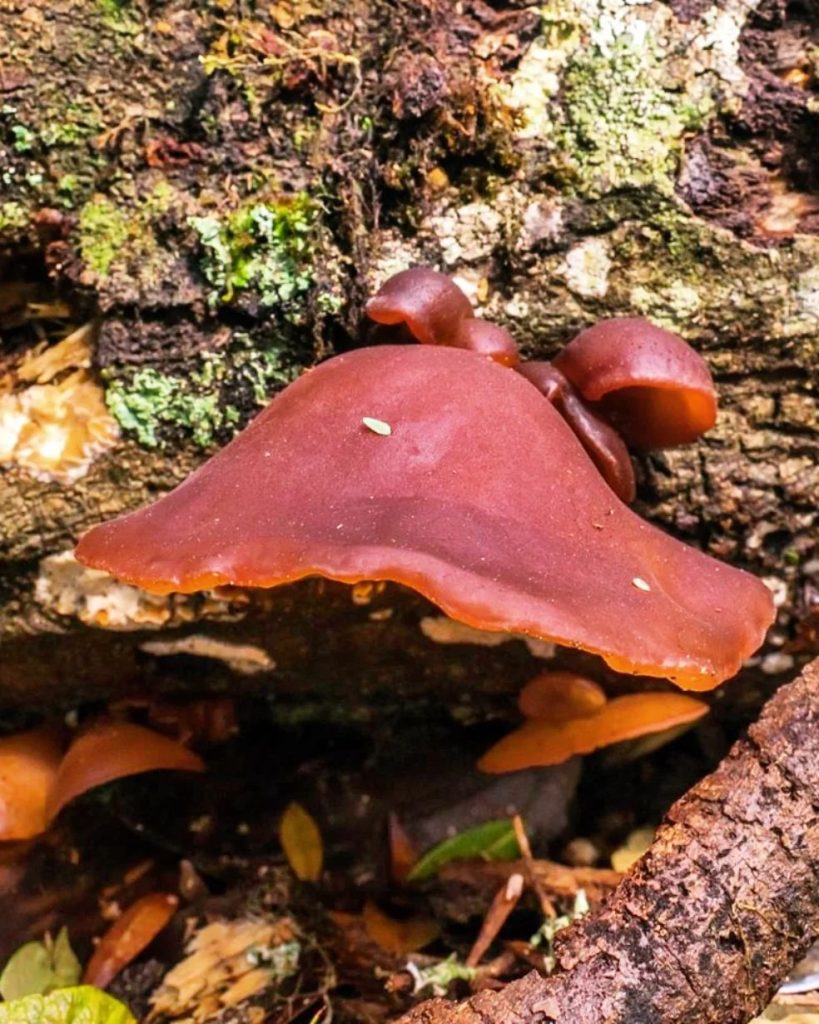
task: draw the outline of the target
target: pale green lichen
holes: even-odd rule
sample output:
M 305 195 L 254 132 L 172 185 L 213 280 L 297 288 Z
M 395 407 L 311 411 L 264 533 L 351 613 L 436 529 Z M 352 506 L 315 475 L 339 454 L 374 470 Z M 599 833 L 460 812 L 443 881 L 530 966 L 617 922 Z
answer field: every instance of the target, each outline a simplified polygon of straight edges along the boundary
M 285 366 L 278 350 L 253 348 L 248 339 L 239 337 L 226 355 L 207 353 L 201 357 L 197 368 L 184 376 L 163 372 L 149 367 L 111 381 L 105 394 L 109 410 L 125 432 L 132 434 L 141 445 L 151 448 L 159 446 L 168 428 L 184 431 L 198 447 L 211 447 L 219 433 L 237 427 L 242 418 L 239 409 L 227 401 L 225 395 L 245 392 L 260 407 L 268 400 L 272 391 L 293 379 L 299 368 Z
M 292 314 L 297 300 L 305 294 L 313 283 L 311 236 L 316 218 L 316 204 L 303 192 L 287 201 L 251 203 L 220 219 L 214 216 L 191 217 L 189 222 L 197 233 L 204 252 L 202 270 L 211 288 L 208 300 L 212 306 L 231 302 L 239 291 L 254 290 L 263 308 L 277 306 Z
M 560 161 L 567 184 L 585 195 L 601 195 L 623 186 L 639 187 L 655 183 L 670 193 L 681 154 L 684 133 L 700 128 L 709 106 L 693 106 L 665 74 L 662 53 L 649 38 L 626 32 L 605 49 L 595 44 L 581 49 L 570 59 L 562 79 L 562 101 L 554 138 L 560 150 Z
M 755 2 L 726 0 L 725 10 L 707 12 L 695 26 L 677 20 L 667 4 L 656 0 L 551 0 L 542 7 L 542 34 L 531 44 L 509 82 L 497 86 L 500 98 L 515 116 L 517 139 L 535 143 L 538 159 L 545 157 L 546 171 L 566 190 L 592 199 L 624 188 L 651 188 L 670 195 L 687 134 L 700 129 L 719 109 L 730 109 L 740 101 L 745 81 L 738 59 L 740 30 Z

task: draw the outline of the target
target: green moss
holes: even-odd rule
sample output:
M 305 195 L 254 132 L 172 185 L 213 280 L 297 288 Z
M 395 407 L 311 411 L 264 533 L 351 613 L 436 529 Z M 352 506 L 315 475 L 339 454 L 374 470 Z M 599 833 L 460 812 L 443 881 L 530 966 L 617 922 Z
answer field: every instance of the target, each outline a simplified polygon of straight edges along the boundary
M 649 37 L 640 40 L 626 32 L 604 47 L 592 44 L 577 49 L 568 61 L 562 79 L 561 109 L 556 119 L 554 139 L 560 150 L 557 163 L 567 185 L 587 196 L 598 196 L 619 188 L 653 185 L 670 194 L 681 153 L 684 134 L 701 126 L 711 106 L 695 106 L 666 75 L 661 53 Z
M 26 209 L 21 203 L 11 201 L 0 204 L 0 234 L 17 232 L 25 228 L 28 222 L 28 214 Z
M 146 280 L 159 273 L 166 255 L 159 249 L 153 226 L 154 222 L 165 213 L 173 201 L 174 191 L 166 181 L 160 181 L 149 195 L 131 208 L 120 206 L 107 196 L 95 195 L 82 207 L 79 217 L 79 248 L 85 264 L 100 278 L 118 271 L 128 273 L 138 280 Z
M 169 429 L 186 433 L 197 446 L 209 448 L 221 435 L 233 433 L 243 418 L 238 408 L 228 403 L 226 395 L 245 395 L 251 404 L 264 405 L 273 390 L 289 382 L 298 373 L 298 367 L 284 367 L 281 353 L 275 348 L 261 350 L 254 348 L 246 338 L 239 337 L 226 355 L 204 354 L 194 371 L 184 376 L 166 373 L 153 368 L 141 369 L 129 376 L 113 380 L 106 390 L 106 403 L 124 431 L 134 436 L 140 444 L 151 449 L 160 445 Z
M 198 234 L 204 253 L 201 269 L 212 289 L 208 298 L 212 306 L 231 302 L 239 291 L 255 290 L 263 307 L 278 306 L 293 313 L 298 300 L 313 284 L 311 236 L 316 217 L 316 203 L 303 192 L 288 201 L 273 203 L 256 202 L 242 207 L 222 219 L 213 216 L 191 217 L 190 224 Z
M 105 276 L 127 242 L 129 232 L 126 218 L 122 211 L 107 197 L 97 196 L 84 205 L 80 213 L 79 221 L 80 237 L 80 251 L 85 264 L 98 275 Z

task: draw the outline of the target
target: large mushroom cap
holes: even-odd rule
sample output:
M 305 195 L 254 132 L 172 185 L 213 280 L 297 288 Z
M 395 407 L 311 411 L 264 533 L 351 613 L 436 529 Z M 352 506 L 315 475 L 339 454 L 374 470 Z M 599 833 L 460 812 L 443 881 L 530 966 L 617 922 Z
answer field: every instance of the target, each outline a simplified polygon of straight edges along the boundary
M 594 402 L 630 445 L 645 449 L 670 447 L 692 441 L 714 425 L 717 409 L 716 395 L 710 372 L 702 357 L 678 336 L 639 318 L 614 318 L 598 322 L 575 337 L 555 359 L 554 364 L 578 390 L 587 401 Z
M 315 574 L 342 581 L 393 580 L 419 591 L 456 619 L 482 629 L 515 631 L 600 653 L 615 669 L 671 678 L 688 689 L 707 689 L 728 678 L 760 643 L 773 615 L 771 597 L 760 581 L 684 545 L 640 519 L 615 497 L 564 420 L 530 383 L 512 371 L 468 351 L 441 347 L 388 346 L 355 350 L 324 363 L 289 386 L 239 436 L 175 490 L 155 504 L 89 531 L 78 544 L 77 558 L 148 590 L 188 592 L 224 584 L 265 588 Z

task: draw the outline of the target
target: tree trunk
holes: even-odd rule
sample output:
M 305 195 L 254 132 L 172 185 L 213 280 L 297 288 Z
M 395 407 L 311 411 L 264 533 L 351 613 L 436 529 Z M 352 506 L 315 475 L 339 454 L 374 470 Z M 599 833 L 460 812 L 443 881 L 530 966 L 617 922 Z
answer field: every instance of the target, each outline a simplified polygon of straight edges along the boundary
M 546 1024 L 744 1024 L 766 1005 L 777 986 L 819 931 L 819 661 L 814 661 L 797 681 L 780 689 L 761 717 L 718 768 L 672 807 L 653 845 L 600 910 L 556 937 L 557 974 L 544 978 L 535 972 L 495 993 L 483 992 L 460 1006 L 440 1000 L 425 1003 L 402 1019 L 402 1024 L 501 1024 L 512 1021 Z
M 470 0 L 372 0 L 201 5 L 111 0 L 0 0 L 0 143 L 2 147 L 0 351 L 0 638 L 0 692 L 9 702 L 104 693 L 147 678 L 147 685 L 180 685 L 177 658 L 149 674 L 143 645 L 158 625 L 266 645 L 285 688 L 342 688 L 352 673 L 326 651 L 327 622 L 337 623 L 334 644 L 355 651 L 356 678 L 367 692 L 428 685 L 454 693 L 462 687 L 461 654 L 430 643 L 416 628 L 429 606 L 392 588 L 380 606 L 353 605 L 339 588 L 303 586 L 271 599 L 143 603 L 64 561 L 81 530 L 167 489 L 236 430 L 292 375 L 333 351 L 361 343 L 361 299 L 392 270 L 423 261 L 453 272 L 487 316 L 507 324 L 529 355 L 549 355 L 582 326 L 603 316 L 641 313 L 680 332 L 707 357 L 718 381 L 723 409 L 717 427 L 697 446 L 638 459 L 639 510 L 683 539 L 767 577 L 780 603 L 780 620 L 755 665 L 758 679 L 781 680 L 816 640 L 817 558 L 812 554 L 817 494 L 816 372 L 819 293 L 817 223 L 815 10 L 799 0 L 726 0 L 713 7 L 695 0 L 556 0 L 543 8 Z M 517 687 L 532 665 L 518 644 L 468 667 L 475 692 Z M 56 349 L 54 343 L 85 323 L 78 342 Z M 210 678 L 219 686 L 234 677 L 216 663 Z

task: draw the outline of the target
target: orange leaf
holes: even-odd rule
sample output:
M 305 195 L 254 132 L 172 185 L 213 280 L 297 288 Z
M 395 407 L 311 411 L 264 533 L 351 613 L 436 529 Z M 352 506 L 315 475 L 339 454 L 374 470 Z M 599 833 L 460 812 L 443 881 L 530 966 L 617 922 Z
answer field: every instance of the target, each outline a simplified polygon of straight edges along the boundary
M 429 944 L 438 937 L 440 930 L 436 922 L 430 918 L 418 917 L 401 920 L 394 919 L 381 911 L 373 901 L 366 901 L 362 916 L 367 934 L 386 952 L 399 956 L 414 952 Z
M 292 802 L 286 809 L 282 817 L 279 830 L 280 841 L 289 865 L 298 879 L 302 881 L 316 882 L 320 879 L 323 862 L 323 844 L 319 829 L 314 819 L 299 803 Z
M 524 686 L 518 697 L 518 708 L 529 719 L 546 719 L 555 722 L 591 715 L 600 709 L 606 702 L 606 695 L 599 685 L 591 680 L 569 671 L 547 671 L 539 674 Z
M 60 764 L 54 787 L 49 797 L 47 810 L 49 819 L 54 818 L 67 803 L 87 791 L 116 779 L 136 774 L 158 770 L 205 771 L 205 765 L 198 756 L 179 743 L 143 727 L 131 723 L 102 721 L 94 724 L 76 738 Z
M 708 705 L 684 694 L 655 692 L 628 695 L 613 699 L 594 714 L 560 723 L 532 719 L 502 739 L 485 754 L 478 763 L 479 770 L 489 773 L 505 773 L 530 767 L 558 764 L 577 754 L 585 754 L 615 743 L 693 723 L 708 712 Z
M 0 840 L 17 840 L 28 839 L 44 831 L 48 823 L 46 808 L 48 796 L 58 772 L 62 751 L 57 732 L 49 727 L 0 738 Z
M 171 894 L 153 893 L 143 897 L 130 906 L 117 920 L 103 936 L 83 974 L 83 983 L 93 985 L 99 988 L 106 988 L 118 973 L 142 952 L 167 924 L 175 912 L 178 905 L 178 899 Z

